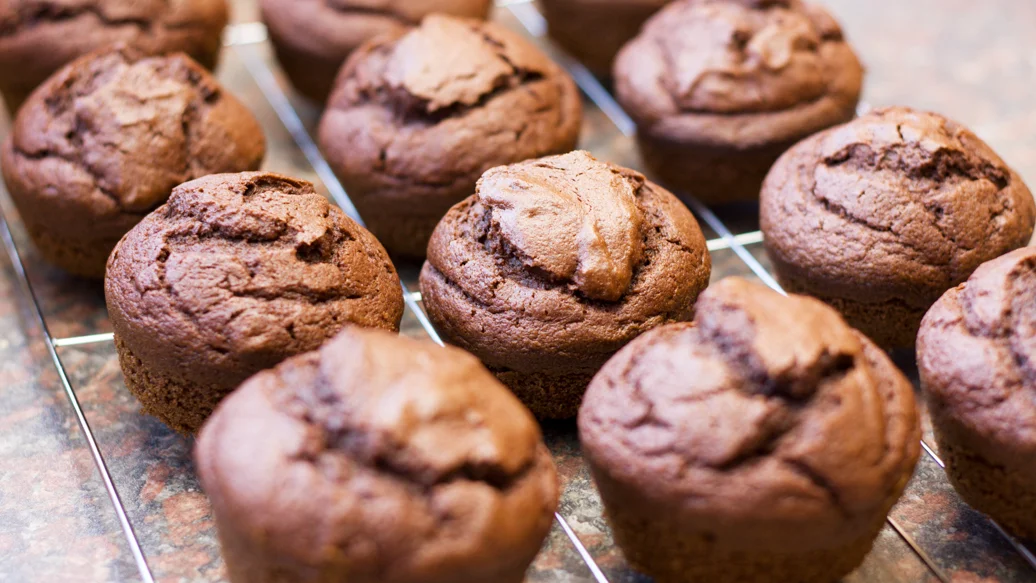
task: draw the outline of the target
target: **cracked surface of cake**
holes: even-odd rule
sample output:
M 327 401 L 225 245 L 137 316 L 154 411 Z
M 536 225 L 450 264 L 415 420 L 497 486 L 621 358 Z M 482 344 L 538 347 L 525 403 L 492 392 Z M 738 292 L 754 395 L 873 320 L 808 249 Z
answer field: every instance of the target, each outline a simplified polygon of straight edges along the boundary
M 371 230 L 393 255 L 422 259 L 433 228 L 452 206 L 473 194 L 479 177 L 490 168 L 572 150 L 578 141 L 582 116 L 580 94 L 570 77 L 529 41 L 497 24 L 433 15 L 410 32 L 381 39 L 363 47 L 345 65 L 319 127 L 320 146 Z
M 314 350 L 349 324 L 397 331 L 403 312 L 402 290 L 395 269 L 381 245 L 371 235 L 315 191 L 312 184 L 267 172 L 210 175 L 177 187 L 167 203 L 145 218 L 120 242 L 110 258 L 105 283 L 105 295 L 121 364 L 129 390 L 140 400 L 145 410 L 180 432 L 194 433 L 222 398 L 250 376 L 296 354 Z

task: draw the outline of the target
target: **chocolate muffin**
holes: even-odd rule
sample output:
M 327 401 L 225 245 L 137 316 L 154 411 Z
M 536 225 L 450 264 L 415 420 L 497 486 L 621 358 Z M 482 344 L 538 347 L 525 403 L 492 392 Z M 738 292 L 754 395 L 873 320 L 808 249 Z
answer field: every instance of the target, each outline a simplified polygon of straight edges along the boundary
M 559 496 L 558 476 L 534 418 L 472 357 L 462 351 L 392 335 L 350 327 L 318 351 L 300 355 L 250 379 L 223 402 L 201 432 L 194 451 L 200 480 L 211 501 L 231 582 L 346 581 L 353 583 L 392 583 L 467 582 L 520 583 L 549 531 Z
M 944 293 L 923 319 L 917 343 L 918 366 L 938 444 L 952 484 L 968 504 L 986 513 L 1016 535 L 1036 539 L 1036 402 L 1033 398 L 1036 383 L 1036 249 L 1028 246 L 981 265 L 965 283 Z
M 266 148 L 261 127 L 250 112 L 199 65 L 183 54 L 148 57 L 141 51 L 121 45 L 84 56 L 62 69 L 37 90 L 20 110 L 0 153 L 4 180 L 31 237 L 44 259 L 71 273 L 92 278 L 102 279 L 109 254 L 124 234 L 167 199 L 175 185 L 209 174 L 259 169 Z
M 486 18 L 492 5 L 492 0 L 260 0 L 260 6 L 263 19 L 267 26 L 277 57 L 290 81 L 302 95 L 323 105 L 331 92 L 336 75 L 350 54 L 367 41 L 382 35 L 399 35 L 410 27 L 415 26 L 427 15 L 435 13 L 482 19 Z
M 918 459 L 920 433 L 912 386 L 881 350 L 822 303 L 807 297 L 787 296 L 741 279 L 728 278 L 707 289 L 698 300 L 696 323 L 665 326 L 641 336 L 611 359 L 590 384 L 578 420 L 580 439 L 617 542 L 631 564 L 660 583 L 784 581 L 830 583 L 853 571 L 863 561 L 884 523 L 887 513 L 904 490 Z
M 431 232 L 450 207 L 472 194 L 479 176 L 491 167 L 569 151 L 577 144 L 581 122 L 581 100 L 573 81 L 532 44 L 498 25 L 444 16 L 430 16 L 409 33 L 385 36 L 364 46 L 346 63 L 319 128 L 320 146 L 371 230 L 394 256 L 423 259 Z
M 133 0 L 6 0 L 0 3 L 0 91 L 12 116 L 33 90 L 66 64 L 86 54 L 119 42 L 125 42 L 150 54 L 186 53 L 208 69 L 215 68 L 221 44 L 221 34 L 228 21 L 228 8 L 225 0 Z
M 609 357 L 638 335 L 660 325 L 693 319 L 693 302 L 708 283 L 712 264 L 700 228 L 692 215 L 671 193 L 648 181 L 639 173 L 594 159 L 590 154 L 581 151 L 492 169 L 483 176 L 473 196 L 451 209 L 432 235 L 427 259 L 419 279 L 427 314 L 445 340 L 478 356 L 539 418 L 573 418 L 590 379 Z
M 214 174 L 176 187 L 167 203 L 149 215 L 124 237 L 111 255 L 105 280 L 105 293 L 119 357 L 129 390 L 141 401 L 144 410 L 182 433 L 195 432 L 223 397 L 250 376 L 296 354 L 316 349 L 348 323 L 397 331 L 404 310 L 400 281 L 385 251 L 371 235 L 313 190 L 311 183 L 269 173 Z
M 980 264 L 1026 244 L 1032 237 L 1036 211 L 1032 195 L 1020 178 L 988 146 L 966 128 L 939 115 L 891 107 L 873 112 L 847 124 L 818 134 L 798 144 L 780 159 L 767 178 L 761 195 L 760 218 L 766 248 L 780 283 L 789 291 L 815 296 L 839 310 L 850 324 L 886 348 L 912 347 L 924 312 L 947 290 L 964 281 Z
M 604 77 L 611 75 L 613 60 L 621 47 L 638 34 L 645 21 L 672 0 L 539 0 L 548 26 L 548 34 L 563 48 L 597 75 Z
M 680 0 L 667 6 L 645 24 L 641 33 L 620 51 L 614 70 L 617 98 L 636 122 L 638 143 L 645 163 L 668 186 L 711 204 L 757 199 L 764 176 L 780 154 L 805 136 L 853 118 L 861 90 L 863 69 L 837 23 L 823 8 L 795 0 Z

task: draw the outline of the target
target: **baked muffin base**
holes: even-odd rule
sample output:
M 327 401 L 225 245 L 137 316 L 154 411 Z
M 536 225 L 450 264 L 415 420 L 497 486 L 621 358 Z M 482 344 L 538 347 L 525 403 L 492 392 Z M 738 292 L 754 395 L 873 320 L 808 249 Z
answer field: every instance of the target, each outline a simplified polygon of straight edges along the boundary
M 696 582 L 723 583 L 771 583 L 775 581 L 793 581 L 797 583 L 831 583 L 854 571 L 865 559 L 884 524 L 882 520 L 867 535 L 845 546 L 793 554 L 766 552 L 727 551 L 715 548 L 715 543 L 705 534 L 680 533 L 681 526 L 638 516 L 623 506 L 605 503 L 605 516 L 612 528 L 616 542 L 633 568 L 654 578 L 657 583 L 689 583 Z
M 995 521 L 1016 536 L 1032 539 L 1036 538 L 1036 486 L 1022 474 L 991 462 L 964 445 L 956 442 L 940 429 L 941 421 L 933 414 L 936 440 L 952 486 L 969 506 L 992 517 Z
M 226 394 L 221 390 L 192 383 L 179 382 L 160 375 L 151 374 L 137 356 L 116 336 L 114 340 L 126 386 L 141 404 L 144 412 L 157 418 L 174 430 L 185 435 L 192 435 L 196 433 Z
M 443 216 L 448 208 L 441 213 L 428 216 L 412 216 L 387 214 L 376 210 L 365 207 L 361 213 L 367 227 L 393 258 L 413 260 L 424 260 L 426 256 L 428 243 L 436 226 Z
M 279 561 L 277 556 L 269 552 L 263 553 L 263 558 L 258 560 L 254 548 L 249 548 L 246 535 L 239 532 L 233 517 L 222 517 L 218 507 L 213 510 L 222 554 L 227 572 L 227 580 L 233 582 L 260 583 L 297 583 L 315 581 L 350 581 L 350 574 L 342 567 L 327 566 L 320 568 L 299 565 L 290 566 Z M 486 580 L 494 583 L 523 583 L 526 578 L 526 567 L 524 563 L 516 566 L 506 566 Z
M 272 39 L 276 58 L 289 81 L 298 93 L 307 99 L 322 107 L 326 104 L 332 90 L 339 69 L 345 60 L 334 60 L 325 58 L 318 55 L 297 50 L 285 43 Z
M 525 373 L 507 370 L 491 370 L 494 375 L 517 396 L 522 403 L 528 407 L 537 419 L 556 420 L 572 419 L 577 416 L 580 404 L 593 375 L 589 373 L 554 374 L 548 373 Z
M 6 106 L 9 118 L 13 119 L 21 105 L 28 99 L 35 87 L 22 87 L 8 86 L 3 89 L 2 95 L 5 106 Z
M 73 275 L 91 279 L 100 280 L 104 278 L 108 258 L 118 241 L 96 241 L 90 242 L 79 240 L 64 239 L 47 229 L 29 224 L 26 224 L 30 238 L 44 260 Z
M 787 292 L 811 296 L 829 305 L 839 311 L 848 324 L 863 333 L 882 348 L 888 350 L 914 347 L 919 328 L 926 311 L 907 306 L 901 302 L 862 302 L 818 293 L 795 280 L 782 275 L 779 268 L 776 271 L 778 281 Z
M 754 147 L 740 148 L 680 142 L 650 135 L 646 132 L 638 132 L 637 141 L 644 163 L 660 180 L 662 184 L 673 190 L 678 197 L 689 195 L 708 205 L 759 200 L 763 181 L 770 169 L 784 151 L 794 145 L 794 140 Z

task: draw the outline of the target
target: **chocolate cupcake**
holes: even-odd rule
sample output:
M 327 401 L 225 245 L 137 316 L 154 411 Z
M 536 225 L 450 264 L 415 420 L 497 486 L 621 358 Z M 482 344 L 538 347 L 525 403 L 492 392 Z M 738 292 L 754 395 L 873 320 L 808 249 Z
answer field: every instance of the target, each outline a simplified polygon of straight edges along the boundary
M 547 23 L 549 35 L 563 48 L 597 75 L 604 77 L 611 75 L 613 60 L 622 47 L 639 33 L 645 21 L 672 0 L 539 0 Z
M 397 331 L 404 308 L 400 283 L 388 256 L 373 236 L 316 193 L 310 183 L 268 173 L 211 175 L 176 187 L 167 203 L 146 217 L 123 238 L 110 257 L 105 283 L 105 294 L 120 361 L 129 390 L 141 401 L 143 409 L 179 432 L 195 432 L 219 401 L 248 377 L 291 356 L 316 349 L 348 323 Z
M 0 4 L 0 89 L 11 117 L 33 90 L 66 64 L 86 54 L 119 42 L 125 42 L 149 54 L 186 53 L 208 69 L 215 68 L 221 44 L 221 34 L 228 21 L 228 9 L 225 0 L 141 0 L 129 2 L 122 0 L 51 1 L 47 0 L 6 0 Z
M 322 149 L 371 230 L 394 256 L 423 259 L 431 232 L 450 207 L 471 195 L 481 174 L 492 167 L 570 151 L 577 143 L 581 121 L 581 101 L 573 80 L 529 42 L 497 25 L 443 16 L 430 16 L 409 33 L 385 36 L 363 47 L 346 63 L 320 125 L 319 138 Z
M 49 79 L 21 108 L 0 154 L 4 180 L 31 237 L 44 259 L 71 273 L 92 278 L 103 278 L 107 258 L 121 237 L 150 212 L 166 201 L 175 185 L 209 174 L 259 169 L 266 148 L 261 127 L 249 111 L 200 66 L 183 54 L 149 57 L 140 51 L 120 45 L 79 58 Z
M 945 293 L 923 319 L 917 343 L 918 366 L 938 445 L 951 482 L 967 503 L 987 514 L 1016 535 L 1036 539 L 1036 402 L 1033 398 L 1036 381 L 1036 248 L 1026 247 L 979 266 L 967 282 Z
M 322 105 L 328 98 L 337 74 L 349 55 L 367 41 L 382 35 L 399 35 L 410 27 L 415 26 L 427 15 L 437 13 L 474 18 L 485 19 L 492 5 L 492 0 L 373 0 L 359 1 L 337 0 L 261 0 L 260 5 L 263 19 L 267 26 L 277 57 L 290 81 L 302 95 Z
M 574 418 L 588 382 L 609 357 L 641 333 L 667 323 L 691 320 L 694 301 L 709 282 L 711 263 L 704 238 L 694 217 L 673 195 L 633 171 L 599 161 L 582 151 L 492 169 L 481 178 L 474 196 L 452 208 L 434 232 L 419 282 L 427 314 L 445 340 L 472 352 L 540 418 Z
M 618 99 L 638 124 L 637 138 L 645 164 L 668 186 L 711 204 L 757 199 L 764 176 L 780 154 L 801 139 L 823 129 L 852 119 L 860 96 L 863 70 L 851 47 L 846 43 L 839 25 L 823 8 L 795 0 L 678 0 L 647 21 L 642 32 L 619 52 L 614 71 Z
M 812 298 L 779 295 L 765 287 L 730 277 L 708 288 L 698 300 L 696 323 L 665 326 L 641 336 L 609 361 L 591 383 L 578 417 L 580 439 L 617 542 L 631 564 L 660 583 L 784 581 L 830 583 L 853 571 L 863 560 L 883 526 L 887 513 L 904 490 L 918 459 L 920 432 L 912 386 L 878 347 L 848 325 L 833 310 Z
M 947 290 L 966 280 L 980 264 L 1026 244 L 1032 237 L 1036 211 L 1032 195 L 1021 179 L 987 145 L 966 128 L 939 115 L 898 108 L 877 110 L 848 124 L 820 133 L 800 143 L 783 156 L 768 176 L 761 195 L 760 218 L 766 249 L 780 282 L 787 290 L 817 297 L 839 310 L 850 324 L 886 348 L 912 347 L 924 312 Z
M 298 356 L 250 379 L 223 402 L 201 432 L 194 452 L 199 476 L 212 505 L 230 581 L 238 583 L 269 583 L 289 581 L 347 581 L 354 583 L 496 582 L 520 583 L 549 531 L 559 496 L 558 477 L 535 420 L 470 354 L 377 331 L 349 328 L 318 351 Z

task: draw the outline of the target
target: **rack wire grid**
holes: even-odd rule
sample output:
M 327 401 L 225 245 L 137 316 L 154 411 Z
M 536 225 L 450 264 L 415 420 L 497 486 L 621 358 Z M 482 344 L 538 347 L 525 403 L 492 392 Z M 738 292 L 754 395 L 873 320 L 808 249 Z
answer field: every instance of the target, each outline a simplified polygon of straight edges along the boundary
M 27 470 L 0 473 L 0 580 L 78 580 L 209 581 L 222 579 L 223 572 L 212 519 L 191 467 L 190 442 L 142 413 L 123 385 L 99 286 L 84 284 L 40 263 L 8 198 L 0 197 L 0 235 L 10 261 L 0 282 L 0 350 L 5 396 L 0 398 L 1 452 L 17 451 Z M 926 423 L 922 459 L 914 478 L 863 566 L 846 581 L 1036 581 L 1036 558 L 1027 545 L 1011 537 L 994 522 L 966 507 L 949 486 Z M 363 222 L 311 137 L 319 111 L 294 97 L 272 60 L 263 24 L 251 21 L 228 28 L 221 80 L 255 111 L 269 137 L 266 168 L 312 180 L 356 221 Z M 526 579 L 533 582 L 645 582 L 650 580 L 630 570 L 613 544 L 587 470 L 581 458 L 573 425 L 547 424 L 543 430 L 565 487 L 553 530 Z M 586 124 L 581 145 L 601 158 L 634 167 L 639 164 L 633 144 L 634 124 L 606 89 L 586 68 L 545 41 L 545 22 L 531 0 L 498 0 L 496 19 L 532 38 L 571 74 L 587 99 Z M 687 201 L 707 235 L 716 278 L 734 275 L 754 278 L 782 293 L 761 250 L 756 208 L 737 208 L 722 217 L 689 196 Z M 424 313 L 416 287 L 417 265 L 400 265 L 406 309 L 402 333 L 443 343 Z M 56 536 L 61 547 L 36 549 L 11 533 L 23 527 L 35 534 Z M 896 355 L 898 364 L 917 379 L 911 355 Z

